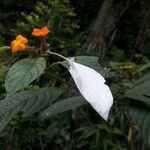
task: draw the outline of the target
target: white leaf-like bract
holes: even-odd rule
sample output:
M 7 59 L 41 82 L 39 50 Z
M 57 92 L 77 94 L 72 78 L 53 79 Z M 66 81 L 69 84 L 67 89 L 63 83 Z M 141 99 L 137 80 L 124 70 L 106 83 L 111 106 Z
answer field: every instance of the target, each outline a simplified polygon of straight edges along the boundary
M 97 72 L 91 68 L 88 67 L 81 64 L 77 63 L 72 60 L 69 61 L 70 65 L 70 68 L 68 69 L 72 76 L 76 85 L 80 92 L 83 96 L 92 106 L 102 117 L 105 120 L 109 119 L 108 118 L 109 113 L 110 109 L 113 104 L 113 97 L 111 92 L 109 88 L 105 83 L 105 80 L 102 75 L 101 75 Z

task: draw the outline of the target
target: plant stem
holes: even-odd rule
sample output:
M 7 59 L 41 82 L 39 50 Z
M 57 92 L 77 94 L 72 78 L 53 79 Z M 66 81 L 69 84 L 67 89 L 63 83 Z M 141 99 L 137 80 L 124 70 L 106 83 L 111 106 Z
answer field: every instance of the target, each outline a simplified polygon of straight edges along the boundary
M 54 52 L 48 51 L 47 52 L 47 53 L 58 56 L 68 61 L 71 60 L 67 58 L 60 54 Z
M 128 141 L 130 148 L 130 150 L 134 150 L 134 146 L 133 137 L 133 126 L 131 126 L 129 127 L 128 136 Z

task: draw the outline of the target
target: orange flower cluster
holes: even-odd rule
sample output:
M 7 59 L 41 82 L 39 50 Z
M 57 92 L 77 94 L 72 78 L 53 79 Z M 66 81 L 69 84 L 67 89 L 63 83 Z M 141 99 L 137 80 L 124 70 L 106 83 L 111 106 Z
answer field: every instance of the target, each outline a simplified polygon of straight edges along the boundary
M 20 35 L 18 35 L 15 40 L 14 39 L 11 43 L 12 53 L 15 53 L 19 51 L 24 51 L 26 49 L 26 45 L 28 42 L 28 41 L 24 36 Z M 32 35 L 40 38 L 43 37 L 47 36 L 49 33 L 50 31 L 46 26 L 40 29 L 38 28 L 34 28 L 32 34 Z
M 12 53 L 15 53 L 19 51 L 23 51 L 26 47 L 26 45 L 28 42 L 28 41 L 24 36 L 20 35 L 18 35 L 15 40 L 14 39 L 11 43 Z
M 38 37 L 44 37 L 48 35 L 50 31 L 49 30 L 46 26 L 40 29 L 37 28 L 33 29 L 32 35 Z

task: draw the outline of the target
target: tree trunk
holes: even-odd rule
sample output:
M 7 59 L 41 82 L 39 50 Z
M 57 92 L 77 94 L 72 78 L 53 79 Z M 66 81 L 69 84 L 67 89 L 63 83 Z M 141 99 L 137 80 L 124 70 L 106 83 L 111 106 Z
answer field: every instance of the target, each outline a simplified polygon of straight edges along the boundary
M 131 3 L 130 2 L 129 0 L 120 0 L 120 1 L 115 3 L 115 1 L 111 0 L 104 0 L 100 10 L 91 30 L 89 36 L 87 40 L 83 46 L 83 51 L 87 54 L 94 54 L 98 55 L 101 59 L 101 63 L 103 61 L 106 51 L 107 47 L 109 44 L 109 42 L 115 32 L 116 27 L 121 17 L 127 9 Z

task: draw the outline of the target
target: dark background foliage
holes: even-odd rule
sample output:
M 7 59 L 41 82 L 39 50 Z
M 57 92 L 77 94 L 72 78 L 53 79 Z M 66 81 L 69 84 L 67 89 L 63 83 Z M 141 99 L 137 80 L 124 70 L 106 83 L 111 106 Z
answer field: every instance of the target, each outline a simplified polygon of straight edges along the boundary
M 150 76 L 148 75 L 150 63 L 149 59 L 150 55 L 150 19 L 149 0 L 100 0 L 82 0 L 78 1 L 70 0 L 31 0 L 5 0 L 0 2 L 0 46 L 9 45 L 18 33 L 27 36 L 32 45 L 39 45 L 39 41 L 31 35 L 33 27 L 41 27 L 46 25 L 53 31 L 47 39 L 47 41 L 51 46 L 52 50 L 60 53 L 66 56 L 90 55 L 99 57 L 98 62 L 104 67 L 109 67 L 104 72 L 108 85 L 110 86 L 114 96 L 114 105 L 111 111 L 108 123 L 102 120 L 99 116 L 88 104 L 81 107 L 72 109 L 61 114 L 55 115 L 43 120 L 39 117 L 39 112 L 27 118 L 22 118 L 20 113 L 13 118 L 0 135 L 0 150 L 30 150 L 34 149 L 41 150 L 47 150 L 51 149 L 58 150 L 92 149 L 113 150 L 145 150 L 149 148 L 150 144 L 150 114 L 149 108 L 150 100 L 149 89 L 150 85 L 149 82 Z M 53 56 L 47 60 L 49 64 L 44 74 L 23 90 L 35 90 L 45 86 L 57 87 L 61 92 L 61 96 L 50 103 L 74 96 L 79 95 L 69 74 L 65 68 L 60 66 L 54 64 L 60 59 Z M 16 61 L 29 56 L 25 53 L 21 53 L 12 55 L 10 51 L 0 52 L 0 98 L 3 99 L 5 95 L 4 81 L 7 70 Z M 85 65 L 89 60 L 91 67 L 96 67 L 88 58 L 84 58 Z

